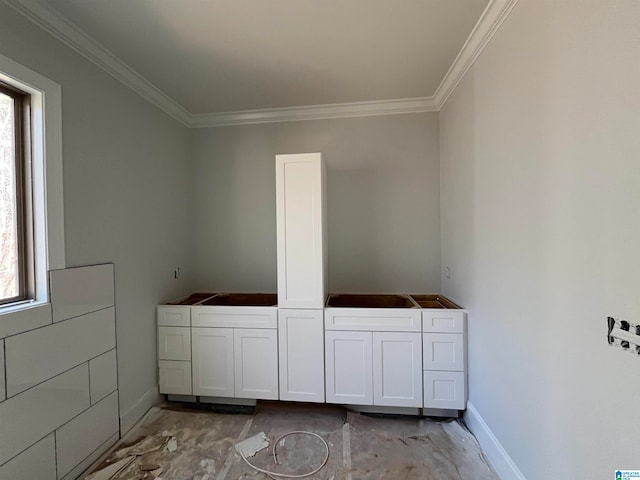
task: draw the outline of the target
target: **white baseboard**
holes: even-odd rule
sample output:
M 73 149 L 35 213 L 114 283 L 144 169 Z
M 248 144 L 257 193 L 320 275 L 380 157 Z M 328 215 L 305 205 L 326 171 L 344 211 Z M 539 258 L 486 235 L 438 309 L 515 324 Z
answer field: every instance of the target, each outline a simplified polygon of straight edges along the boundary
M 155 385 L 139 398 L 137 402 L 126 410 L 123 410 L 121 405 L 120 420 L 120 432 L 122 437 L 144 416 L 151 407 L 158 405 L 161 401 L 161 397 L 158 391 L 157 385 Z
M 468 402 L 464 418 L 466 425 L 476 438 L 481 446 L 485 455 L 502 480 L 527 480 L 514 462 L 471 402 Z

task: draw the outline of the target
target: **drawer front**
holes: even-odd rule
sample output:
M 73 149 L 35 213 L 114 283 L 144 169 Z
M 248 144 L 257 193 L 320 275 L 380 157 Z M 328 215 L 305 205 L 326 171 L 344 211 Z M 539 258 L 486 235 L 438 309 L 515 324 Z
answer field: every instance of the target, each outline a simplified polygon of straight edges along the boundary
M 464 372 L 424 371 L 424 408 L 464 410 L 466 407 L 466 378 Z
M 157 306 L 157 321 L 159 326 L 175 326 L 190 327 L 191 307 L 187 306 Z
M 191 362 L 177 361 L 165 361 L 161 360 L 159 363 L 159 392 L 163 394 L 177 394 L 192 395 L 192 389 Z
M 430 370 L 453 371 L 465 371 L 465 355 L 464 334 L 423 333 L 423 370 Z
M 465 312 L 460 310 L 432 309 L 422 309 L 423 329 L 424 332 L 445 333 L 465 333 Z
M 374 331 L 421 332 L 421 312 L 417 309 L 400 309 L 354 308 L 327 308 L 324 313 L 325 321 L 325 330 L 342 331 Z
M 191 361 L 191 336 L 189 327 L 158 327 L 158 355 L 160 360 Z
M 192 327 L 199 327 L 245 328 L 252 328 L 277 329 L 277 307 L 239 307 L 217 306 L 196 306 L 192 308 Z

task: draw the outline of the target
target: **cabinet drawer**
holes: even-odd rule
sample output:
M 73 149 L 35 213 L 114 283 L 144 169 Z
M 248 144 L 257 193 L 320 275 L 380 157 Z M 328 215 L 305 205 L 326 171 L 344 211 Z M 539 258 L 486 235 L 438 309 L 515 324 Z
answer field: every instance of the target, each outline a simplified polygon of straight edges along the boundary
M 421 332 L 421 310 L 405 309 L 350 308 L 329 308 L 325 310 L 325 330 L 348 331 L 374 331 Z
M 192 395 L 192 389 L 191 362 L 177 361 L 167 361 L 161 360 L 159 363 L 159 392 L 163 394 L 177 394 Z
M 160 360 L 191 361 L 191 336 L 189 327 L 158 327 L 158 356 Z
M 190 327 L 191 309 L 189 306 L 157 306 L 157 322 L 159 326 L 177 326 Z
M 424 371 L 424 408 L 450 409 L 463 410 L 466 408 L 466 380 L 464 372 L 428 371 Z
M 422 309 L 423 331 L 425 332 L 448 333 L 464 333 L 465 329 L 465 312 L 460 310 L 454 310 L 438 309 L 426 310 Z
M 247 307 L 225 306 L 194 306 L 192 309 L 192 327 L 199 327 L 245 328 L 254 328 L 277 329 L 277 307 Z
M 423 333 L 423 370 L 464 371 L 465 365 L 464 334 Z

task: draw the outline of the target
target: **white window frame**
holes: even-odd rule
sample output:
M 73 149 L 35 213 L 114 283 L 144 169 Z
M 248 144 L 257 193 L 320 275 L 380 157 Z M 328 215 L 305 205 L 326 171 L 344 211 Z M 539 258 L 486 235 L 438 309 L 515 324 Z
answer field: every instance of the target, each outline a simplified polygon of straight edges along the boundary
M 49 302 L 48 271 L 65 268 L 64 219 L 63 196 L 62 138 L 61 86 L 56 83 L 7 57 L 0 55 L 0 80 L 30 94 L 31 98 L 31 138 L 33 181 L 34 255 L 35 269 L 35 300 L 28 302 L 0 307 L 0 338 L 26 331 L 51 322 L 51 308 Z

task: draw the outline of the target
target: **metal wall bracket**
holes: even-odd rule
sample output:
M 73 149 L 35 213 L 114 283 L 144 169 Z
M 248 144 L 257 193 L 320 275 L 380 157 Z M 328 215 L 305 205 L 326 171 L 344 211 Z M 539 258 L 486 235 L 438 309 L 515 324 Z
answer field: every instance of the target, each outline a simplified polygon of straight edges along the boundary
M 612 317 L 607 317 L 607 329 L 608 327 L 607 340 L 609 345 L 616 346 L 640 355 L 640 324 L 633 324 L 625 320 L 619 320 Z

